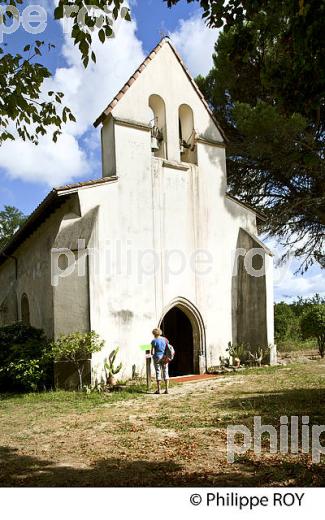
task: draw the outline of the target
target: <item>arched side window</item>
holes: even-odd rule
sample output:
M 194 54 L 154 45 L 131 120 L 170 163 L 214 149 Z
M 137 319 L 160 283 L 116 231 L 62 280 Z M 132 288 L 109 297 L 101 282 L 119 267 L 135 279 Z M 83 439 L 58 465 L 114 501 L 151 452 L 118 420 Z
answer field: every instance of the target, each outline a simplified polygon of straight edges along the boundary
M 154 94 L 149 97 L 149 106 L 152 112 L 152 119 L 150 122 L 152 128 L 151 133 L 151 149 L 155 157 L 167 158 L 167 144 L 166 121 L 166 113 L 164 100 L 158 95 Z
M 193 112 L 190 106 L 183 104 L 179 107 L 179 132 L 180 154 L 180 161 L 185 162 L 197 164 L 197 154 L 196 145 L 195 141 L 196 135 L 194 127 L 194 119 Z
M 30 314 L 29 301 L 27 295 L 24 293 L 21 298 L 21 320 L 24 325 L 30 325 Z

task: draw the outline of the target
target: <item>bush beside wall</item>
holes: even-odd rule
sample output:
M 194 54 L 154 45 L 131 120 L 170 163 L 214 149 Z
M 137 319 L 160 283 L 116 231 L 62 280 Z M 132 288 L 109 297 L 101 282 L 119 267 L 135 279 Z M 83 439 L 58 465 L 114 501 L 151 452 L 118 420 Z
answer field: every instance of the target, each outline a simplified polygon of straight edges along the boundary
M 53 363 L 48 357 L 48 341 L 43 331 L 17 322 L 16 324 L 0 327 L 0 392 L 15 392 L 34 391 L 39 389 L 50 388 L 53 382 Z

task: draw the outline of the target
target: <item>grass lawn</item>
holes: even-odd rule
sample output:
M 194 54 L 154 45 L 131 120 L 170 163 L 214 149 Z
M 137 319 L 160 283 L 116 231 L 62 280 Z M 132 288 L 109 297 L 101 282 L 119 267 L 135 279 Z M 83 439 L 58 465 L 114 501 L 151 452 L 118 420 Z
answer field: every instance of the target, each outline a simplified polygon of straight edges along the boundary
M 259 456 L 250 451 L 236 458 L 235 463 L 227 463 L 227 425 L 244 424 L 252 431 L 253 415 L 261 415 L 263 424 L 272 424 L 278 428 L 280 415 L 309 415 L 311 424 L 325 424 L 325 361 L 311 361 L 283 366 L 247 370 L 198 382 L 174 384 L 168 396 L 146 394 L 143 387 L 133 387 L 130 391 L 107 395 L 58 392 L 17 396 L 0 396 L 0 485 L 5 486 L 266 486 L 325 486 L 325 463 L 313 464 L 309 455 L 269 454 L 267 437 L 263 441 L 263 453 Z
M 292 340 L 288 339 L 288 340 L 281 341 L 277 341 L 277 351 L 281 353 L 286 352 L 290 353 L 296 351 L 304 351 L 313 350 L 318 351 L 318 346 L 317 341 L 316 339 L 302 340 Z

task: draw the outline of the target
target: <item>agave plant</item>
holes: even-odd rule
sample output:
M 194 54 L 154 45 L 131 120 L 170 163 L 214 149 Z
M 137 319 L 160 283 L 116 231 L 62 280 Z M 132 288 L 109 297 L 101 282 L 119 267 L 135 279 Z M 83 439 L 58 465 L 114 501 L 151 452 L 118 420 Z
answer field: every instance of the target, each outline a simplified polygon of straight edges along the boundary
M 110 386 L 114 386 L 116 383 L 116 379 L 114 376 L 119 373 L 122 368 L 122 363 L 115 367 L 115 363 L 117 355 L 119 351 L 119 347 L 116 347 L 109 355 L 108 360 L 107 358 L 104 365 L 106 373 L 107 381 L 107 382 Z

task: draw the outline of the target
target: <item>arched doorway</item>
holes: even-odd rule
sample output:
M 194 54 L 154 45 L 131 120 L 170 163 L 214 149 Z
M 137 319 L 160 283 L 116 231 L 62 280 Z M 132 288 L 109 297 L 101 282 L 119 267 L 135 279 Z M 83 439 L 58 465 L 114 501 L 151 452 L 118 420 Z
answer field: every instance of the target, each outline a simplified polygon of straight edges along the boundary
M 179 376 L 194 373 L 194 350 L 193 331 L 191 323 L 189 319 L 182 310 L 174 306 L 164 317 L 161 324 L 163 335 L 168 338 L 169 342 L 174 346 L 176 353 L 174 360 L 170 363 L 169 370 L 170 376 Z
M 200 314 L 194 306 L 184 298 L 179 298 L 172 302 L 165 310 L 159 324 L 164 336 L 167 337 L 170 342 L 174 347 L 176 352 L 174 360 L 170 364 L 169 369 L 171 377 L 199 373 L 203 373 L 206 371 L 205 348 L 205 335 L 203 321 Z

